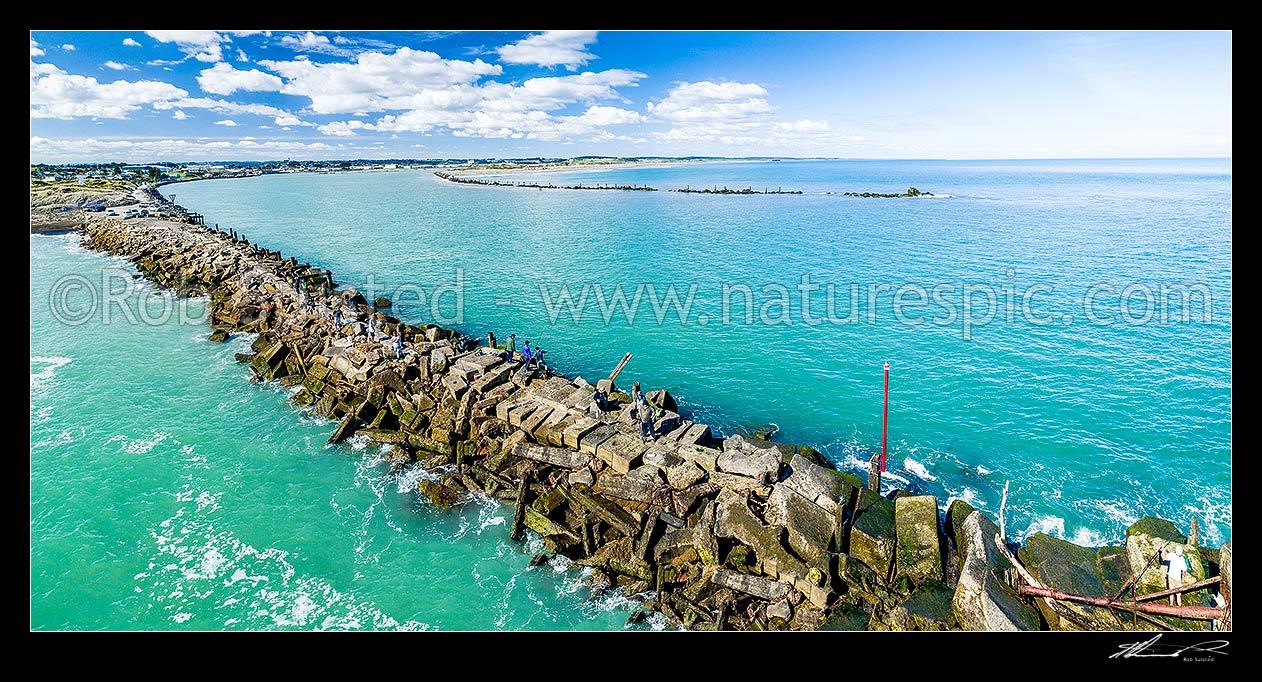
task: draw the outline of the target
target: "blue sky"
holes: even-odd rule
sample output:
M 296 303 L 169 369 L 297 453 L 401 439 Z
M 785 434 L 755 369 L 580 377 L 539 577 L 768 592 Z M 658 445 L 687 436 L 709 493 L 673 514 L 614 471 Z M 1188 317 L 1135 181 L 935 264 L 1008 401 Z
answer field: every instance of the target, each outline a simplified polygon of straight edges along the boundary
M 1231 153 L 1231 33 L 1223 32 L 651 32 L 36 31 L 31 34 L 31 160 L 35 162 L 558 156 L 617 155 L 811 156 L 877 158 L 1229 157 Z

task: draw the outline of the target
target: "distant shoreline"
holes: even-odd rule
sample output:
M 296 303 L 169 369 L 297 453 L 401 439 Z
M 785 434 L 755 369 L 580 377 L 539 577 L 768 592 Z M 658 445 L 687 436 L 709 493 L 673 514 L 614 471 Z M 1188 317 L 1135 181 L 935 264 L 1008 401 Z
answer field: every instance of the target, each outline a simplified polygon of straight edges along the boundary
M 624 170 L 635 168 L 662 168 L 696 164 L 731 163 L 762 163 L 768 160 L 728 159 L 679 159 L 681 160 L 621 161 L 610 163 L 584 163 L 566 162 L 553 164 L 523 165 L 494 168 L 461 167 L 442 170 L 452 175 L 474 177 L 526 174 Z

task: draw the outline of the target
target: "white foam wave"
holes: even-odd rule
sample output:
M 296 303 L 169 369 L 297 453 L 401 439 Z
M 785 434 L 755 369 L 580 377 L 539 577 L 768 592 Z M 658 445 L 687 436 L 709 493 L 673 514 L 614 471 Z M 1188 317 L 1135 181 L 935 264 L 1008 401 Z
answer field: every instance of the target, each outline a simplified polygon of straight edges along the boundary
M 1088 528 L 1084 527 L 1079 527 L 1068 540 L 1074 544 L 1084 547 L 1099 547 L 1108 544 L 1104 535 Z
M 209 618 L 207 627 L 231 626 L 253 629 L 290 628 L 324 630 L 384 629 L 423 630 L 432 626 L 414 620 L 398 621 L 368 602 L 336 589 L 321 577 L 299 574 L 290 553 L 275 546 L 260 550 L 229 533 L 215 529 L 210 508 L 199 504 L 202 499 L 218 499 L 218 493 L 186 487 L 177 497 L 191 501 L 151 530 L 149 569 L 134 576 L 138 593 L 145 594 L 150 609 L 167 611 L 172 622 L 183 623 L 195 618 Z
M 72 362 L 72 358 L 61 356 L 37 356 L 30 359 L 32 365 L 38 364 L 44 365 L 37 370 L 33 367 L 30 377 L 30 387 L 33 392 L 42 392 L 52 385 L 56 377 L 56 370 Z
M 950 501 L 959 499 L 975 508 L 984 508 L 984 503 L 979 494 L 975 489 L 965 486 L 958 490 L 953 490 L 949 491 L 945 504 L 944 509 L 949 507 Z
M 124 436 L 120 439 L 124 441 L 122 450 L 129 454 L 147 454 L 170 437 L 170 434 L 163 432 L 155 432 L 149 439 L 132 439 Z
M 937 477 L 930 472 L 923 464 L 909 457 L 904 459 L 903 465 L 905 469 L 914 475 L 922 479 L 929 481 L 936 481 Z
M 1034 519 L 1019 537 L 1022 540 L 1038 532 L 1042 532 L 1049 535 L 1060 538 L 1064 538 L 1065 534 L 1065 522 L 1063 518 L 1051 515 L 1042 515 Z

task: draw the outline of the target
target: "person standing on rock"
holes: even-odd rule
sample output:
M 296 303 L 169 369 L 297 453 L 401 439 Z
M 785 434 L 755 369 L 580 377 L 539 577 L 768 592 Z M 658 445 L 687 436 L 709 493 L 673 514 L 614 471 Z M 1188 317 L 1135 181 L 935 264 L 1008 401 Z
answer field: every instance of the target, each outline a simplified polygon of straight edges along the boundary
M 510 333 L 508 339 L 507 348 L 508 358 L 510 362 L 513 358 L 516 350 L 515 345 L 515 333 Z
M 608 395 L 598 387 L 593 394 L 593 403 L 597 410 L 600 422 L 604 422 L 605 415 L 609 407 Z
M 646 402 L 640 402 L 637 406 L 637 416 L 641 425 L 642 439 L 649 439 L 655 443 L 657 437 L 654 429 L 653 416 L 653 412 Z
M 530 346 L 530 340 L 525 340 L 522 351 L 522 355 L 524 362 L 524 368 L 529 369 L 531 365 L 533 352 Z
M 634 404 L 638 406 L 645 405 L 647 401 L 641 390 L 640 383 L 636 381 L 633 385 L 632 396 Z
M 367 329 L 368 327 L 368 335 L 370 340 L 376 340 L 377 336 L 377 326 L 375 316 L 370 313 L 368 320 Z
M 1183 546 L 1175 545 L 1172 550 L 1164 551 L 1163 562 L 1168 565 L 1167 578 L 1167 589 L 1182 587 L 1184 574 L 1189 570 L 1186 560 L 1183 556 Z M 1170 605 L 1181 605 L 1181 594 L 1170 595 Z
M 336 328 L 340 330 L 343 325 L 342 313 L 340 308 L 335 308 L 333 315 L 333 322 Z
M 402 334 L 401 333 L 394 338 L 394 347 L 396 359 L 402 359 L 404 350 L 403 343 Z

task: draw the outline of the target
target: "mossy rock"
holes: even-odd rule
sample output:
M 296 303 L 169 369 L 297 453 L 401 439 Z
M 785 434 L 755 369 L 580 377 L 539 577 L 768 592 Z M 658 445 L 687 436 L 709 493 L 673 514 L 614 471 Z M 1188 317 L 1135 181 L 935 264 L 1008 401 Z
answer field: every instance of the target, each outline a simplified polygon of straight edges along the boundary
M 890 630 L 901 631 L 941 631 L 951 629 L 953 625 L 952 604 L 954 591 L 936 580 L 926 580 L 905 600 L 893 608 L 886 614 L 884 621 Z
M 856 475 L 840 471 L 832 470 L 833 474 L 844 482 L 846 486 L 843 490 L 843 494 L 848 496 L 851 491 L 857 489 L 861 489 L 865 488 L 863 480 Z
M 448 509 L 461 503 L 465 500 L 465 495 L 451 486 L 424 479 L 419 482 L 418 487 L 419 492 L 426 496 L 433 505 L 440 509 Z
M 378 308 L 388 308 L 392 306 L 391 300 L 386 297 L 382 296 L 374 299 L 374 306 Z
M 1108 596 L 1099 573 L 1096 552 L 1041 532 L 1037 532 L 1026 538 L 1024 553 L 1027 558 L 1026 565 L 1044 585 L 1055 590 L 1091 596 Z
M 1146 516 L 1129 526 L 1126 531 L 1127 537 L 1140 534 L 1165 540 L 1179 544 L 1187 543 L 1187 537 L 1181 533 L 1171 521 L 1150 516 Z
M 317 400 L 315 397 L 308 389 L 304 387 L 291 396 L 291 401 L 295 403 L 296 405 L 304 407 L 313 403 Z
M 886 575 L 894 557 L 896 533 L 895 512 L 895 503 L 878 495 L 867 489 L 863 489 L 860 495 L 857 516 L 851 528 L 849 550 L 848 554 L 864 563 L 882 578 Z
M 756 558 L 752 550 L 743 544 L 736 544 L 728 553 L 725 559 L 725 564 L 734 569 L 746 571 L 755 564 Z
M 1132 577 L 1132 572 L 1125 547 L 1107 546 L 1099 548 L 1096 552 L 1097 574 L 1100 579 L 1105 595 L 1111 597 L 1117 594 Z
M 897 574 L 918 582 L 931 578 L 941 579 L 943 571 L 938 523 L 937 497 L 931 495 L 919 496 L 907 495 L 895 499 L 895 518 L 897 529 L 897 547 L 896 554 Z
M 1091 596 L 1113 596 L 1117 591 L 1108 594 L 1099 572 L 1098 556 L 1095 551 L 1040 532 L 1028 537 L 1021 558 L 1028 568 L 1046 587 L 1060 591 Z M 1043 614 L 1045 620 L 1053 627 L 1060 630 L 1099 630 L 1116 629 L 1119 624 L 1116 617 L 1107 610 L 1071 603 L 1061 603 L 1061 608 L 1053 612 L 1042 599 L 1034 603 Z
M 817 465 L 830 470 L 835 470 L 834 465 L 818 451 L 809 445 L 801 445 L 798 449 L 794 457 L 801 457 Z
M 852 604 L 844 603 L 834 609 L 826 623 L 819 629 L 824 630 L 847 631 L 868 631 L 871 615 Z
M 965 520 L 970 514 L 976 510 L 973 506 L 961 499 L 954 499 L 951 502 L 946 513 L 944 524 L 944 531 L 946 535 L 952 542 L 954 546 L 959 547 L 960 543 L 959 530 Z

